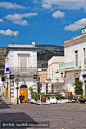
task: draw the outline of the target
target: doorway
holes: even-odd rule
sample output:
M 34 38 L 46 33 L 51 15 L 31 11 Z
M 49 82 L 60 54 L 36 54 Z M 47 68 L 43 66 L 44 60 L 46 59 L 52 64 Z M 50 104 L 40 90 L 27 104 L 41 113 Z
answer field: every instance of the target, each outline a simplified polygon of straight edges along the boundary
M 28 100 L 28 90 L 26 85 L 22 85 L 20 88 L 20 97 L 21 95 L 24 96 L 24 100 L 21 102 L 24 102 Z

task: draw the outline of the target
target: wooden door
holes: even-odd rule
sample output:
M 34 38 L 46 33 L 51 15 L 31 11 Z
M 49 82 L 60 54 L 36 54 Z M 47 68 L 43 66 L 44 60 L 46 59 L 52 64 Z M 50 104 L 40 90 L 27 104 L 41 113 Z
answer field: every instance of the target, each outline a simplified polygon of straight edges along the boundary
M 26 97 L 24 99 L 22 102 L 26 102 L 24 101 L 28 100 L 28 89 L 20 89 L 20 97 L 21 95 Z

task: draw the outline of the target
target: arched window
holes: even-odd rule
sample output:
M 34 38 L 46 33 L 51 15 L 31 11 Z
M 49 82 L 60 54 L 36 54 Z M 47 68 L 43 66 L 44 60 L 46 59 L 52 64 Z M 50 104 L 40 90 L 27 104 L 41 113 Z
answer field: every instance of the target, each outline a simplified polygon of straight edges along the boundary
M 24 88 L 28 88 L 27 87 L 26 85 L 22 85 L 20 88 L 20 89 Z

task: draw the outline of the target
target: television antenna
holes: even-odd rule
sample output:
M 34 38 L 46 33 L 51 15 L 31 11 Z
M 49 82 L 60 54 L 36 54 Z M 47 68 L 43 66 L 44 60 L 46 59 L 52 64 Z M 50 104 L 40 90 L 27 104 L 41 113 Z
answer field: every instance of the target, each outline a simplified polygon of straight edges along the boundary
M 14 35 L 15 35 L 13 31 L 12 33 L 12 45 L 14 45 L 14 40 L 18 40 L 19 39 L 14 39 Z

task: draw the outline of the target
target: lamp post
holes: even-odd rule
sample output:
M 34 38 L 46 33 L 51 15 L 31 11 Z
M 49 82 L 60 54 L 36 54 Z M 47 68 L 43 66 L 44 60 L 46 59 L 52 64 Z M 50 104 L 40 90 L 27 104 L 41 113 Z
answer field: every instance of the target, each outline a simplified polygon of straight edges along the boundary
M 19 86 L 18 88 L 19 81 L 18 77 L 15 81 L 17 85 L 16 90 L 17 88 L 17 104 L 19 104 L 18 101 L 18 92 Z

